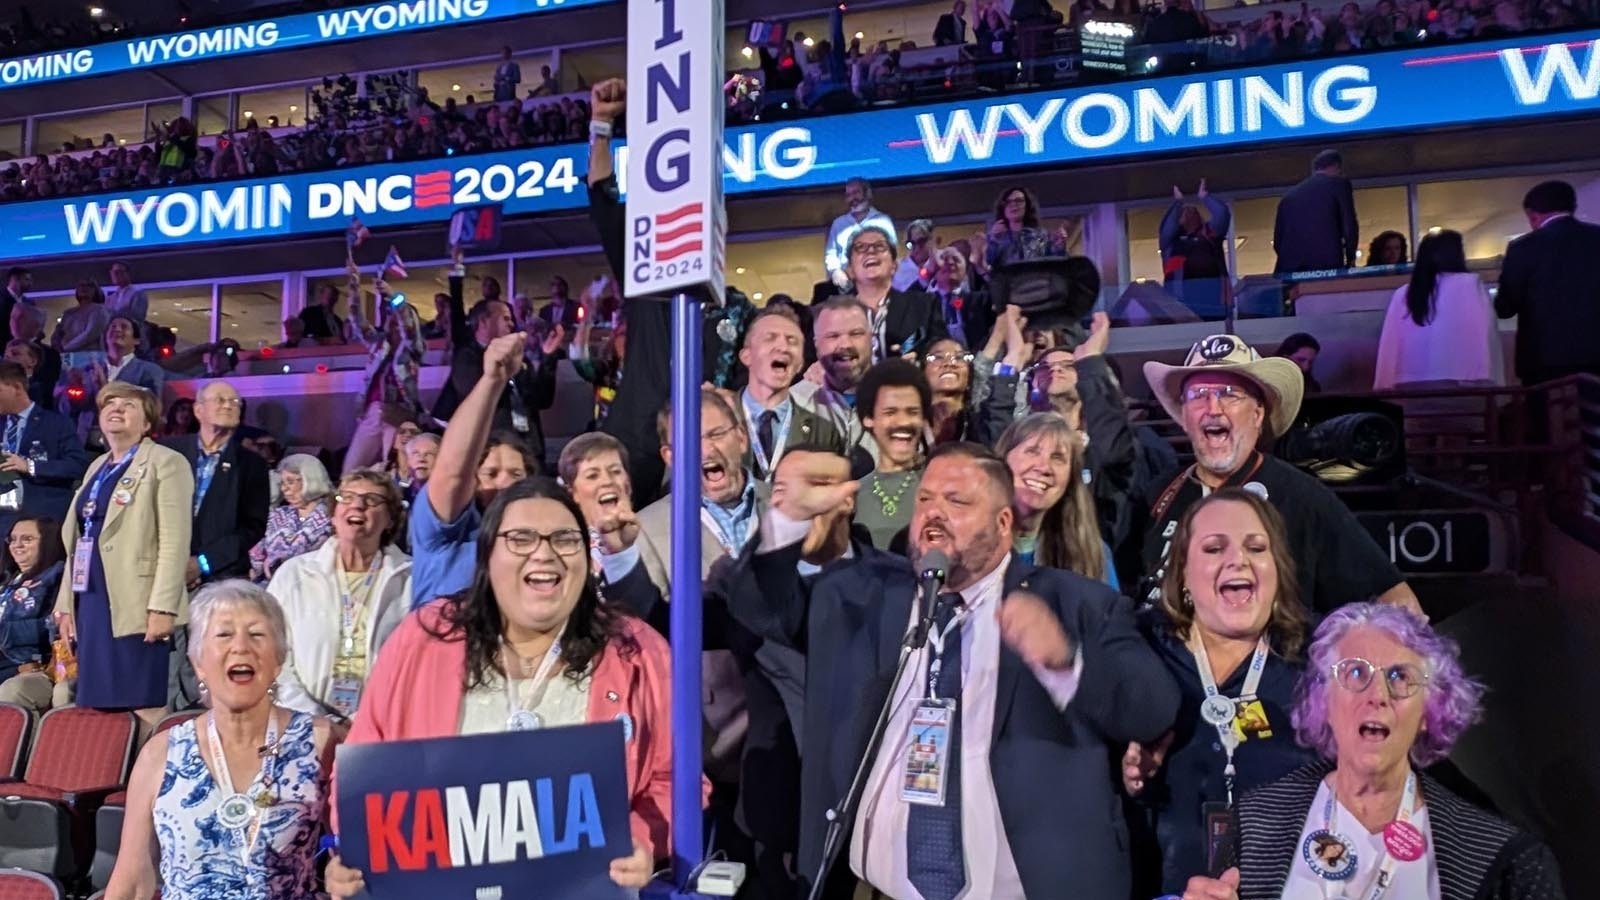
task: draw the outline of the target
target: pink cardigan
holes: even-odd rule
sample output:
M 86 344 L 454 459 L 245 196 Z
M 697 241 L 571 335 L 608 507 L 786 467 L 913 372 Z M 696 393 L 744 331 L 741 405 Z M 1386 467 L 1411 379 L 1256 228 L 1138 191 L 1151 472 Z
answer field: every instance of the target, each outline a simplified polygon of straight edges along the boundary
M 625 760 L 631 797 L 630 828 L 635 839 L 650 846 L 656 859 L 670 856 L 671 782 L 671 746 L 670 649 L 665 639 L 635 617 L 622 618 L 624 634 L 638 645 L 638 652 L 625 655 L 608 646 L 597 661 L 589 690 L 589 722 L 610 722 L 625 712 L 632 720 L 632 734 L 625 746 Z M 441 600 L 435 600 L 407 616 L 386 641 L 369 676 L 368 684 L 346 744 L 457 736 L 464 697 L 466 641 L 444 641 L 428 632 L 443 631 Z M 702 776 L 704 797 L 709 798 L 709 784 Z

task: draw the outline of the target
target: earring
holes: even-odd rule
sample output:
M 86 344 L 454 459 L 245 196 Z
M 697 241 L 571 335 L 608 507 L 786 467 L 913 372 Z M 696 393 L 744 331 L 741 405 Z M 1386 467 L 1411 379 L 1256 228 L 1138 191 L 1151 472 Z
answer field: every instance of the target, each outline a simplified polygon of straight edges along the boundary
M 203 695 L 208 691 L 207 686 L 203 680 L 197 679 L 196 683 L 198 692 Z
M 270 701 L 275 704 L 277 703 L 279 692 L 278 684 L 275 682 L 269 686 L 268 695 Z
M 1189 589 L 1185 588 L 1182 592 L 1180 597 L 1181 603 L 1184 607 L 1193 607 L 1192 593 Z

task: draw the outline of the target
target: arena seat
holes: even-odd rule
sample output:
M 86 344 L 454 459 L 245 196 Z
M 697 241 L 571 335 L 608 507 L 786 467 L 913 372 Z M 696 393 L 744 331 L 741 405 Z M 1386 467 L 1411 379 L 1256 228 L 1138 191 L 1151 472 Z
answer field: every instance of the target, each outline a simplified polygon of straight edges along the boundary
M 112 794 L 125 785 L 137 732 L 137 720 L 132 712 L 107 712 L 70 707 L 52 710 L 43 717 L 23 781 L 0 786 L 0 865 L 47 873 L 62 879 L 76 878 L 89 855 L 91 835 L 91 814 Z
M 0 900 L 62 900 L 64 893 L 59 883 L 54 879 L 40 873 L 19 869 L 0 871 Z
M 20 775 L 31 730 L 32 716 L 26 709 L 14 703 L 0 703 L 0 782 L 15 782 Z
M 107 796 L 104 804 L 95 812 L 94 845 L 89 871 L 90 886 L 99 891 L 107 886 L 113 869 L 120 844 L 120 837 L 123 826 L 127 793 L 124 789 Z M 171 713 L 160 721 L 150 739 L 153 740 L 171 728 L 202 714 L 200 709 Z

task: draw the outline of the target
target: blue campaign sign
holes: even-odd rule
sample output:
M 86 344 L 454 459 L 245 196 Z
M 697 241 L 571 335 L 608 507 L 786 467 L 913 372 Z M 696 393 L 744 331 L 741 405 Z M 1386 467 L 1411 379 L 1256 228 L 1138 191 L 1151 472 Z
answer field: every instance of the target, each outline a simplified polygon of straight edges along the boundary
M 623 724 L 609 723 L 449 738 L 340 746 L 336 766 L 342 862 L 363 872 L 370 895 L 378 900 L 449 897 L 504 898 L 543 897 L 555 900 L 621 900 L 628 895 L 609 878 L 610 861 L 632 854 Z
M 992 169 L 1067 165 L 1302 140 L 1586 114 L 1600 107 L 1600 30 L 1556 41 L 1538 37 L 1378 53 L 916 107 L 894 108 L 730 129 L 724 139 L 724 190 L 736 194 L 838 184 L 859 173 L 880 181 L 948 176 Z M 371 227 L 447 221 L 458 208 L 498 202 L 508 217 L 577 208 L 587 203 L 581 177 L 587 166 L 585 145 L 566 145 L 252 180 L 0 205 L 0 258 L 20 258 L 339 231 L 354 214 Z M 618 147 L 617 172 L 626 173 L 626 147 Z
M 502 19 L 606 2 L 610 0 L 398 0 L 324 12 L 288 15 L 251 22 L 99 44 L 90 47 L 0 60 L 0 89 L 226 57 L 313 46 L 472 22 Z

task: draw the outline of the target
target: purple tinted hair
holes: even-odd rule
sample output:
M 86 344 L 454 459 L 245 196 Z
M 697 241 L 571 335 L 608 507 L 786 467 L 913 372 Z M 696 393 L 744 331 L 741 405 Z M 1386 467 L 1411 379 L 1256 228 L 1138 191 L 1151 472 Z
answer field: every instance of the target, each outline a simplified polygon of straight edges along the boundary
M 1334 736 L 1328 721 L 1328 692 L 1336 688 L 1331 679 L 1332 666 L 1339 661 L 1337 646 L 1348 633 L 1362 626 L 1381 630 L 1419 656 L 1430 678 L 1423 692 L 1424 707 L 1422 725 L 1409 754 L 1414 764 L 1425 767 L 1446 757 L 1461 734 L 1480 717 L 1484 686 L 1466 675 L 1459 662 L 1459 647 L 1455 641 L 1436 632 L 1425 620 L 1408 610 L 1389 604 L 1360 603 L 1343 606 L 1327 617 L 1316 630 L 1308 654 L 1308 668 L 1296 687 L 1292 721 L 1299 743 L 1332 760 L 1337 756 Z

